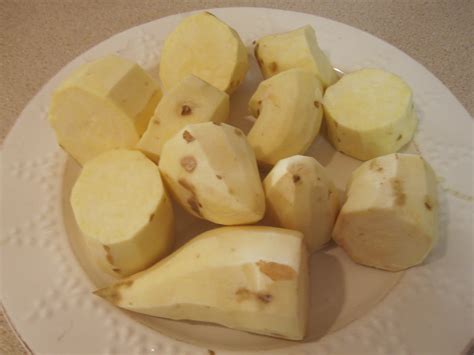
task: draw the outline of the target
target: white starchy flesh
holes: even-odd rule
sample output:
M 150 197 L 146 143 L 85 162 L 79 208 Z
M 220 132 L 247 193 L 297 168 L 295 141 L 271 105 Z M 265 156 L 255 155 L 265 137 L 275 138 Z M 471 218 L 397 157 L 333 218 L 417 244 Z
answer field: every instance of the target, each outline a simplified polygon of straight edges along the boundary
M 145 130 L 152 114 L 162 95 L 159 87 L 155 81 L 137 64 L 114 55 L 111 55 L 83 65 L 70 75 L 53 93 L 49 114 L 49 120 L 55 132 L 59 144 L 76 160 L 82 165 L 90 159 L 108 150 L 119 148 L 133 148 Z
M 310 252 L 314 252 L 331 240 L 331 232 L 339 210 L 339 200 L 338 193 L 333 183 L 329 178 L 323 166 L 318 163 L 315 158 L 297 155 L 281 160 L 276 164 L 267 176 L 263 182 L 266 198 L 266 211 L 269 216 L 278 226 L 302 232 L 306 243 Z
M 140 152 L 129 150 L 111 150 L 87 162 L 73 188 L 71 196 L 71 203 L 76 220 L 85 238 L 95 261 L 102 269 L 115 275 L 126 276 L 145 269 L 171 252 L 174 239 L 173 234 L 173 212 L 170 200 L 165 191 L 157 166 Z
M 361 264 L 391 271 L 399 271 L 421 263 L 429 253 L 438 238 L 438 210 L 436 177 L 432 169 L 421 156 L 408 154 L 390 154 L 366 162 L 354 171 L 347 192 L 348 197 L 339 214 L 333 233 L 334 240 L 341 245 L 353 260 Z
M 248 68 L 248 56 L 247 51 L 237 32 L 213 15 L 207 12 L 203 12 L 188 17 L 182 21 L 166 39 L 161 56 L 160 69 L 160 77 L 165 89 L 168 90 L 188 75 L 192 74 L 202 79 L 221 90 L 231 94 L 237 88 L 244 79 Z
M 248 135 L 248 139 L 255 152 L 258 161 L 271 165 L 275 164 L 278 160 L 297 154 L 302 154 L 308 149 L 319 132 L 323 115 L 322 100 L 323 88 L 318 78 L 313 74 L 301 69 L 290 69 L 262 82 L 261 82 L 249 103 L 250 112 L 257 120 Z
M 196 237 L 172 254 L 149 269 L 103 289 L 99 289 L 95 293 L 118 306 L 133 311 L 149 315 L 179 320 L 190 320 L 216 323 L 232 328 L 277 337 L 295 340 L 301 340 L 305 336 L 308 311 L 308 300 L 309 284 L 307 251 L 300 232 L 270 227 L 247 227 L 223 227 L 206 232 Z
M 294 68 L 300 68 L 305 69 L 316 74 L 321 81 L 324 87 L 328 87 L 338 80 L 338 76 L 325 54 L 319 47 L 314 29 L 311 26 L 307 25 L 299 29 L 284 33 L 265 36 L 257 41 L 255 49 L 255 56 L 258 62 L 264 77 L 268 78 L 278 73 Z
M 338 82 L 326 90 L 324 97 L 324 106 L 329 140 L 336 149 L 348 155 L 361 160 L 366 160 L 395 152 L 411 140 L 416 129 L 418 118 L 414 108 L 411 89 L 402 79 L 392 74 L 379 69 L 363 69 L 346 75 Z
M 161 150 L 165 142 L 188 124 L 206 122 L 210 121 L 217 122 L 224 122 L 229 117 L 229 95 L 193 75 L 188 75 L 168 92 L 164 96 L 158 105 L 146 131 L 138 143 L 137 148 L 143 152 L 151 159 L 157 162 L 159 158 Z
M 265 209 L 265 198 L 254 153 L 241 130 L 226 124 L 218 124 L 209 122 L 189 125 L 175 135 L 164 145 L 159 163 L 159 167 L 163 177 L 176 199 L 187 211 L 195 216 L 223 225 L 233 225 L 257 222 L 263 217 Z

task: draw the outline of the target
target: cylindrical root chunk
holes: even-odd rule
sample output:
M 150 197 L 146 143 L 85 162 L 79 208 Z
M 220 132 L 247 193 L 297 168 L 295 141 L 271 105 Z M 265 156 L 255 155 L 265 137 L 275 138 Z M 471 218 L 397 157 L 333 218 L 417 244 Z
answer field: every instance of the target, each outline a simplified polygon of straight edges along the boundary
M 305 156 L 293 156 L 279 161 L 273 168 L 264 180 L 267 213 L 271 219 L 281 227 L 301 231 L 311 252 L 315 251 L 331 240 L 332 229 L 339 209 L 339 202 L 338 193 L 334 185 L 327 175 L 325 169 L 314 158 Z
M 185 209 L 193 215 L 219 224 L 230 225 L 243 224 L 256 222 L 263 217 L 265 208 L 265 199 L 254 153 L 241 130 L 226 124 L 208 123 L 188 125 L 165 144 L 163 148 L 159 166 L 165 180 L 176 198 Z
M 53 95 L 49 113 L 49 120 L 55 132 L 59 144 L 76 160 L 82 165 L 89 160 L 108 150 L 120 148 L 133 148 L 145 130 L 156 106 L 162 95 L 158 85 L 141 67 L 134 63 L 114 55 L 111 55 L 83 65 L 70 75 L 56 90 Z
M 76 220 L 96 261 L 102 269 L 116 275 L 125 276 L 138 272 L 150 266 L 170 252 L 173 244 L 173 212 L 170 200 L 165 192 L 157 166 L 138 151 L 122 150 L 112 150 L 101 155 L 85 164 L 81 173 L 72 190 L 71 203 Z
M 284 33 L 266 36 L 258 40 L 255 47 L 255 55 L 264 77 L 268 78 L 283 71 L 294 68 L 301 68 L 313 72 L 321 81 L 324 87 L 331 85 L 338 80 L 338 76 L 325 54 L 319 47 L 314 30 L 311 26 L 307 25 L 299 29 Z
M 144 314 L 178 320 L 190 320 L 216 323 L 232 328 L 265 335 L 295 340 L 303 340 L 307 324 L 309 296 L 308 257 L 301 233 L 296 231 L 267 227 L 248 227 L 224 227 L 208 231 L 196 237 L 165 259 L 145 271 L 104 288 L 98 290 L 94 293 L 121 308 Z
M 255 152 L 258 161 L 271 165 L 275 164 L 278 160 L 297 154 L 302 154 L 308 149 L 319 132 L 322 120 L 323 110 L 321 105 L 323 89 L 319 80 L 315 75 L 302 69 L 291 69 L 261 82 L 249 103 L 250 112 L 257 120 L 248 135 L 248 139 Z
M 146 131 L 138 143 L 137 148 L 144 152 L 148 157 L 158 163 L 161 150 L 165 142 L 180 130 L 189 124 L 205 122 L 211 121 L 216 122 L 222 122 L 228 119 L 229 113 L 229 95 L 193 75 L 189 75 L 181 81 L 166 94 L 159 103 Z
M 237 32 L 213 15 L 207 12 L 203 12 L 189 17 L 183 20 L 167 38 L 163 48 L 160 65 L 160 77 L 164 87 L 167 90 L 175 85 L 187 75 L 192 74 L 202 79 L 221 90 L 231 94 L 238 87 L 243 80 L 248 69 L 248 58 L 247 51 Z
M 345 75 L 341 80 L 326 90 L 324 97 L 325 116 L 327 124 L 328 138 L 336 149 L 348 155 L 361 160 L 366 160 L 398 151 L 403 146 L 411 140 L 415 131 L 418 119 L 413 104 L 411 89 L 402 79 L 390 73 L 377 69 L 365 69 Z
M 436 178 L 430 166 L 419 155 L 401 154 L 391 154 L 366 162 L 355 171 L 348 186 L 348 198 L 339 215 L 333 233 L 333 238 L 348 254 L 356 262 L 369 266 L 392 271 L 399 271 L 421 263 L 429 253 L 437 239 L 438 231 L 438 211 Z

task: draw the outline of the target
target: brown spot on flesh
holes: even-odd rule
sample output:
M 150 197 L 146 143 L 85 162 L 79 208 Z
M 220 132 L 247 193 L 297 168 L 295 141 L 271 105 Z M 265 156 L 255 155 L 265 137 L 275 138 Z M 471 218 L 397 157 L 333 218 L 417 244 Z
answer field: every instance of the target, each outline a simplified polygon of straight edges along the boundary
M 114 268 L 111 270 L 117 273 L 120 273 L 122 271 L 118 268 Z
M 406 199 L 406 196 L 403 190 L 402 184 L 400 180 L 396 179 L 391 179 L 391 184 L 393 192 L 395 204 L 400 206 L 404 204 Z
M 266 275 L 274 281 L 286 280 L 290 280 L 296 277 L 296 271 L 291 267 L 287 265 L 273 262 L 268 262 L 261 260 L 256 263 L 259 268 L 260 272 Z
M 429 196 L 427 196 L 426 195 L 424 204 L 427 210 L 428 209 L 430 212 L 433 209 L 434 205 L 434 204 L 431 200 Z
M 222 179 L 222 176 L 220 175 L 216 175 L 216 178 L 220 180 Z
M 298 175 L 293 175 L 292 180 L 293 178 L 293 181 L 295 184 L 299 182 L 301 179 L 302 178 Z
M 214 125 L 221 126 L 221 122 L 213 122 Z
M 208 349 L 208 351 L 209 355 L 216 355 L 216 353 L 212 350 Z
M 105 288 L 99 289 L 93 292 L 94 294 L 99 296 L 105 299 L 114 304 L 118 304 L 120 302 L 122 298 L 122 294 L 121 293 L 123 288 L 127 288 L 131 286 L 132 285 L 134 281 L 132 280 L 124 280 Z
M 152 214 L 151 214 L 149 218 L 149 222 L 151 222 L 153 219 L 155 215 L 154 213 Z
M 181 165 L 184 169 L 185 170 L 190 173 L 194 171 L 197 166 L 197 162 L 195 158 L 192 156 L 186 156 L 182 158 L 180 162 Z
M 397 138 L 397 141 L 400 141 L 402 138 L 403 137 L 401 133 Z
M 235 128 L 234 131 L 237 136 L 242 136 L 243 134 L 241 130 L 237 128 Z
M 270 303 L 273 297 L 271 294 L 267 293 L 262 293 L 264 294 L 257 294 L 257 297 L 260 301 L 264 303 Z
M 278 66 L 276 62 L 271 62 L 269 66 L 270 71 L 274 73 L 278 70 Z
M 185 130 L 182 135 L 184 140 L 188 143 L 189 143 L 195 140 L 194 136 L 192 136 L 192 135 L 189 131 Z
M 194 195 L 189 198 L 188 198 L 187 202 L 192 211 L 193 211 L 200 216 L 202 216 L 201 212 L 200 211 L 200 207 L 202 207 L 202 206 L 198 201 L 195 195 Z
M 318 101 L 314 101 L 314 105 L 318 110 L 320 107 L 320 103 Z
M 254 46 L 256 44 L 256 40 L 253 40 L 252 43 Z
M 151 122 L 153 122 L 153 124 L 160 125 L 160 123 L 159 119 L 155 119 Z
M 270 293 L 264 292 L 255 292 L 250 290 L 246 288 L 239 288 L 235 293 L 238 302 L 254 299 L 258 300 L 258 301 L 266 304 L 272 301 L 273 297 Z
M 114 265 L 114 261 L 113 256 L 112 256 L 110 247 L 106 245 L 103 245 L 103 247 L 106 253 L 106 260 L 112 265 Z
M 191 107 L 187 105 L 183 105 L 181 109 L 181 115 L 184 116 L 189 115 L 193 112 L 192 111 Z

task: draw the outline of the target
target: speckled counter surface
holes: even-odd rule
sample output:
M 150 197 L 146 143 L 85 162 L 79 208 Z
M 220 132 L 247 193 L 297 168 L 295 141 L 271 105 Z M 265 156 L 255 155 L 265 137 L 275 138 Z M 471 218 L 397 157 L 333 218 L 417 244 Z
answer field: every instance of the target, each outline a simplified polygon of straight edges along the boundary
M 172 14 L 202 8 L 241 6 L 269 7 L 304 12 L 326 17 L 364 30 L 394 45 L 424 65 L 448 87 L 473 116 L 474 110 L 474 60 L 474 44 L 471 37 L 474 32 L 474 2 L 470 0 L 433 1 L 413 0 L 391 1 L 386 0 L 372 1 L 337 0 L 315 1 L 300 0 L 296 1 L 281 0 L 255 1 L 206 0 L 194 1 L 158 0 L 148 1 L 114 0 L 93 1 L 87 0 L 20 0 L 0 0 L 0 108 L 0 143 L 5 138 L 23 108 L 45 82 L 66 64 L 87 49 L 118 32 L 139 24 Z M 26 352 L 10 329 L 1 311 L 0 314 L 0 353 L 17 354 Z

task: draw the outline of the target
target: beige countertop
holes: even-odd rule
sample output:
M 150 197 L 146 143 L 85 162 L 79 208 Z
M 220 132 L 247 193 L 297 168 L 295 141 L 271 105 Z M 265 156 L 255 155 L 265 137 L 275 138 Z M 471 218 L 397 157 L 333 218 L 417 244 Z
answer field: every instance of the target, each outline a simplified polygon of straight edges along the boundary
M 332 19 L 364 30 L 394 45 L 424 65 L 445 84 L 472 115 L 474 111 L 473 78 L 473 64 L 474 2 L 469 0 L 434 1 L 414 0 L 391 1 L 387 0 L 371 1 L 339 0 L 310 1 L 306 0 L 293 1 L 285 0 L 252 1 L 202 0 L 198 1 L 160 0 L 149 1 L 115 0 L 92 1 L 88 0 L 44 0 L 40 1 L 26 0 L 0 0 L 0 89 L 0 143 L 5 138 L 23 108 L 45 82 L 66 64 L 87 49 L 113 35 L 130 27 L 172 14 L 202 8 L 241 6 L 253 6 L 285 9 L 309 13 Z M 0 312 L 0 353 L 17 354 L 27 352 L 21 346 Z

